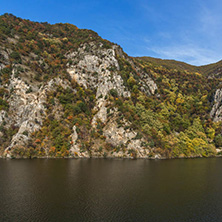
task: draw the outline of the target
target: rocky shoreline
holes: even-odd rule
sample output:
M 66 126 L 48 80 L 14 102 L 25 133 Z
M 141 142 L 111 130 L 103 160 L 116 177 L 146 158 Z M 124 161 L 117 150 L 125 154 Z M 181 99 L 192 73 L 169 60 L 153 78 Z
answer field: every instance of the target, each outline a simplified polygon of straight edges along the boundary
M 190 159 L 207 158 L 221 158 L 222 156 L 221 154 L 212 156 L 204 157 L 199 156 L 181 157 L 170 157 L 170 158 L 158 156 L 156 157 L 135 157 L 137 158 L 131 157 L 115 157 L 111 156 L 103 157 L 99 156 L 87 157 L 80 157 L 66 156 L 62 157 L 44 156 L 24 157 L 14 157 L 0 156 L 0 159 L 5 159 L 9 160 L 18 159 L 16 160 L 23 159 L 60 159 L 86 159 L 110 159 L 127 160 L 164 160 L 181 159 Z

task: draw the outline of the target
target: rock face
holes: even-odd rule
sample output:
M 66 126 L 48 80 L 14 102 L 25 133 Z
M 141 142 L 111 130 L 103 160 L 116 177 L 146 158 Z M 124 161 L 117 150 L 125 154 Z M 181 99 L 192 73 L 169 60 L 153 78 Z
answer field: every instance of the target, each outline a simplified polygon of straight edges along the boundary
M 118 147 L 119 149 L 112 153 L 113 156 L 118 157 L 130 157 L 147 158 L 147 157 L 149 153 L 149 149 L 146 149 L 143 145 L 145 141 L 144 140 L 144 139 L 139 138 L 141 139 L 136 138 L 137 134 L 137 133 L 132 130 L 128 129 L 125 130 L 124 127 L 118 127 L 117 123 L 114 121 L 110 121 L 106 126 L 104 129 L 104 134 L 106 137 L 106 142 L 110 144 L 115 147 Z M 121 147 L 125 147 L 122 150 Z
M 88 45 L 90 45 L 90 52 L 85 51 L 86 49 L 86 45 L 82 45 L 77 51 L 67 54 L 67 58 L 71 60 L 74 65 L 68 64 L 68 68 L 67 71 L 73 79 L 75 79 L 77 83 L 87 88 L 96 89 L 96 98 L 99 98 L 100 96 L 105 97 L 111 89 L 116 89 L 119 95 L 126 97 L 130 97 L 130 92 L 126 88 L 123 83 L 123 81 L 120 75 L 118 75 L 119 65 L 117 60 L 115 57 L 115 46 L 111 49 L 99 49 L 92 43 Z M 113 71 L 109 71 L 112 69 Z
M 137 66 L 133 60 L 124 54 L 121 50 L 122 49 L 117 49 L 118 54 L 124 57 L 124 59 L 128 61 L 135 70 L 139 73 L 140 77 L 139 82 L 140 86 L 140 90 L 144 92 L 148 95 L 154 95 L 158 88 L 156 84 L 151 77 L 138 66 Z
M 214 96 L 214 104 L 210 113 L 211 119 L 212 117 L 214 121 L 217 122 L 222 120 L 222 89 L 217 89 Z
M 103 39 L 95 32 L 88 30 L 81 30 L 70 24 L 57 24 L 37 23 L 15 17 L 11 15 L 0 16 L 0 156 L 12 158 L 53 157 L 82 158 L 152 158 L 156 159 L 165 158 L 203 156 L 210 156 L 216 153 L 214 137 L 217 136 L 217 143 L 220 144 L 219 131 L 209 119 L 209 113 L 203 113 L 211 108 L 209 98 L 218 82 L 212 76 L 208 77 L 197 72 L 174 69 L 174 60 L 171 65 L 171 69 L 167 68 L 159 61 L 153 64 L 144 59 L 133 58 L 127 55 L 120 46 Z M 218 89 L 215 94 L 214 101 L 210 115 L 214 121 L 222 121 L 222 90 Z M 195 67 L 189 66 L 190 70 L 196 70 Z M 199 82 L 203 86 L 198 88 Z
M 91 121 L 91 127 L 95 129 L 98 121 L 100 121 L 104 124 L 103 131 L 104 141 L 114 147 L 118 147 L 116 151 L 108 152 L 103 151 L 99 153 L 92 149 L 89 151 L 81 149 L 81 143 L 74 124 L 70 137 L 72 142 L 70 149 L 69 155 L 74 157 L 81 158 L 81 157 L 88 158 L 91 156 L 100 157 L 98 156 L 119 157 L 137 157 L 146 158 L 149 153 L 143 146 L 144 141 L 143 138 L 135 139 L 137 133 L 129 129 L 126 130 L 122 127 L 118 128 L 115 118 L 108 119 L 106 106 L 110 104 L 109 99 L 109 94 L 111 90 L 115 90 L 120 97 L 129 98 L 131 94 L 120 74 L 120 69 L 117 56 L 121 57 L 130 63 L 133 68 L 140 73 L 142 78 L 138 81 L 142 90 L 149 95 L 154 94 L 157 87 L 151 77 L 134 64 L 133 60 L 124 54 L 122 50 L 119 46 L 115 45 L 108 49 L 104 49 L 102 42 L 99 46 L 92 43 L 83 44 L 76 50 L 68 52 L 65 56 L 69 62 L 66 64 L 67 72 L 72 80 L 85 89 L 91 89 L 95 94 L 96 103 L 93 109 L 94 115 Z M 0 115 L 0 123 L 6 122 L 5 127 L 9 129 L 12 125 L 16 127 L 17 131 L 12 137 L 10 142 L 7 147 L 4 147 L 4 155 L 10 156 L 10 152 L 17 147 L 27 147 L 32 139 L 32 134 L 42 129 L 44 120 L 48 117 L 47 108 L 47 97 L 49 92 L 56 91 L 57 87 L 68 88 L 75 91 L 72 87 L 69 81 L 63 80 L 59 78 L 54 78 L 38 87 L 28 79 L 16 77 L 16 67 L 12 71 L 12 75 L 10 79 L 7 88 L 11 93 L 7 100 L 9 104 L 9 108 L 8 112 L 1 110 Z M 0 65 L 2 70 L 9 61 L 8 54 L 2 49 L 1 54 L 5 62 Z M 118 112 L 116 108 L 111 111 L 115 116 Z M 26 70 L 30 71 L 29 67 L 24 66 Z M 104 145 L 100 140 L 99 145 Z M 61 115 L 57 112 L 57 116 Z M 17 42 L 13 42 L 15 45 Z M 122 147 L 121 151 L 119 147 Z
M 90 157 L 89 152 L 86 151 L 82 152 L 81 151 L 80 145 L 77 141 L 78 137 L 78 135 L 76 131 L 76 126 L 73 126 L 73 133 L 71 135 L 72 140 L 73 144 L 71 146 L 71 150 L 70 148 L 71 154 L 72 155 L 77 158 L 88 158 Z
M 0 118 L 0 122 L 3 118 L 6 123 L 6 127 L 10 127 L 12 124 L 18 127 L 18 132 L 13 136 L 9 146 L 6 148 L 6 152 L 15 146 L 27 146 L 31 135 L 33 132 L 39 130 L 41 127 L 44 119 L 46 115 L 45 108 L 44 104 L 46 103 L 47 92 L 53 91 L 55 85 L 59 84 L 65 87 L 65 82 L 59 79 L 59 78 L 49 81 L 46 85 L 41 87 L 38 92 L 34 92 L 26 93 L 30 87 L 23 81 L 19 79 L 12 76 L 11 81 L 10 79 L 9 89 L 13 91 L 12 95 L 8 99 L 10 105 L 9 112 L 11 114 L 5 117 L 5 113 L 3 110 Z

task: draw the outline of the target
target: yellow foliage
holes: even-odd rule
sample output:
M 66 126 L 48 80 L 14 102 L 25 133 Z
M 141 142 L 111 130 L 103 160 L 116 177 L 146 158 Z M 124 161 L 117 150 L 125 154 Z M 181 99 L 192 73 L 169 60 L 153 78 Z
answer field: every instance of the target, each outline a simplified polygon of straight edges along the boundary
M 207 134 L 210 139 L 213 140 L 215 136 L 215 130 L 213 128 L 209 128 L 208 126 L 207 130 Z
M 195 73 L 196 75 L 201 76 L 202 76 L 200 73 L 196 72 Z
M 184 101 L 182 98 L 177 98 L 176 101 L 177 104 L 181 104 L 185 102 Z

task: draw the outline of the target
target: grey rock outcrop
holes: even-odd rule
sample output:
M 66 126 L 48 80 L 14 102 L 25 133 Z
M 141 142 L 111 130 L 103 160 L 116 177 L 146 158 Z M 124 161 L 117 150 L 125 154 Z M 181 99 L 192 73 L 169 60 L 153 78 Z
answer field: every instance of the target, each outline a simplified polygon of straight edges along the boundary
M 136 132 L 128 128 L 124 130 L 124 126 L 118 127 L 117 122 L 112 120 L 105 126 L 104 130 L 104 134 L 106 138 L 106 142 L 110 144 L 114 147 L 123 148 L 118 150 L 116 149 L 112 154 L 112 156 L 117 157 L 128 157 L 128 158 L 132 157 L 132 152 L 138 158 L 146 158 L 148 155 L 150 151 L 149 149 L 143 146 L 144 141 L 145 142 L 143 138 L 136 138 L 137 134 Z M 125 126 L 127 126 L 127 122 L 125 121 L 126 122 Z
M 212 117 L 215 122 L 220 121 L 222 120 L 222 89 L 217 89 L 214 96 L 214 104 L 210 113 L 211 119 Z
M 107 151 L 103 150 L 99 155 L 110 157 L 121 157 L 133 158 L 132 157 L 146 158 L 150 151 L 142 145 L 145 140 L 136 138 L 137 133 L 130 129 L 124 129 L 128 124 L 126 121 L 120 128 L 116 121 L 116 116 L 118 111 L 115 107 L 108 111 L 113 114 L 113 118 L 108 118 L 107 108 L 110 104 L 109 98 L 110 96 L 110 90 L 114 89 L 117 94 L 125 99 L 132 95 L 125 84 L 121 75 L 117 55 L 125 58 L 142 77 L 139 81 L 139 85 L 146 94 L 155 94 L 157 87 L 155 83 L 147 73 L 143 72 L 141 68 L 136 65 L 133 60 L 125 55 L 120 47 L 115 45 L 111 48 L 107 49 L 97 45 L 92 42 L 83 44 L 75 51 L 70 51 L 65 55 L 68 60 L 67 71 L 73 81 L 74 80 L 83 88 L 90 89 L 95 92 L 96 102 L 93 110 L 94 114 L 91 120 L 92 129 L 96 129 L 98 120 L 104 125 L 102 130 L 103 132 L 102 136 L 106 138 L 104 142 L 119 148 L 112 151 Z M 15 65 L 7 89 L 11 92 L 7 100 L 9 104 L 9 109 L 8 114 L 5 110 L 0 112 L 0 124 L 6 122 L 5 128 L 9 128 L 13 125 L 18 128 L 17 133 L 13 135 L 9 145 L 5 150 L 6 155 L 10 157 L 10 150 L 18 146 L 27 147 L 33 133 L 41 129 L 43 122 L 47 116 L 46 106 L 48 93 L 55 91 L 60 86 L 65 89 L 68 88 L 76 93 L 76 89 L 72 88 L 70 82 L 66 80 L 58 78 L 54 78 L 38 87 L 35 82 L 30 81 L 27 77 L 23 78 L 19 78 L 15 77 L 15 71 L 18 65 Z M 76 126 L 74 125 L 70 136 L 71 144 L 69 152 L 72 157 L 80 158 L 99 157 L 98 152 L 92 149 L 97 143 L 96 141 L 92 142 L 91 150 L 82 149 L 81 140 L 78 135 Z M 62 108 L 55 99 L 55 109 L 51 111 L 55 117 L 61 119 Z M 0 65 L 2 69 L 9 59 L 8 54 L 2 50 L 1 55 L 5 63 Z M 31 68 L 21 65 L 27 72 L 31 73 Z M 32 52 L 32 58 L 37 59 Z M 102 143 L 98 139 L 98 144 Z
M 80 145 L 77 140 L 78 140 L 78 135 L 76 130 L 76 126 L 73 126 L 73 133 L 71 135 L 71 142 L 72 144 L 70 150 L 70 154 L 75 157 L 78 158 L 89 158 L 90 156 L 88 152 L 86 151 L 81 151 Z
M 45 85 L 40 88 L 38 92 L 26 93 L 29 87 L 24 81 L 14 77 L 12 77 L 10 81 L 9 87 L 13 92 L 8 101 L 10 105 L 9 113 L 10 113 L 6 119 L 5 115 L 5 111 L 1 111 L 0 121 L 3 120 L 6 122 L 6 128 L 14 125 L 19 128 L 17 133 L 13 136 L 9 146 L 7 147 L 5 151 L 9 150 L 16 146 L 27 146 L 30 137 L 33 132 L 40 129 L 42 125 L 44 119 L 46 115 L 45 108 L 44 104 L 46 103 L 47 92 L 54 90 L 54 85 L 60 85 L 66 88 L 66 83 L 62 80 L 58 78 L 54 79 L 50 81 Z
M 111 89 L 116 89 L 119 95 L 126 97 L 130 97 L 130 92 L 126 88 L 123 83 L 122 77 L 118 74 L 119 66 L 117 59 L 115 57 L 115 49 L 96 49 L 94 44 L 92 42 L 89 47 L 93 50 L 89 52 L 85 51 L 87 46 L 85 45 L 79 48 L 77 52 L 74 52 L 67 54 L 67 58 L 71 60 L 73 64 L 68 64 L 67 71 L 73 79 L 75 79 L 77 83 L 87 88 L 96 89 L 96 96 L 97 98 L 101 96 L 105 97 Z

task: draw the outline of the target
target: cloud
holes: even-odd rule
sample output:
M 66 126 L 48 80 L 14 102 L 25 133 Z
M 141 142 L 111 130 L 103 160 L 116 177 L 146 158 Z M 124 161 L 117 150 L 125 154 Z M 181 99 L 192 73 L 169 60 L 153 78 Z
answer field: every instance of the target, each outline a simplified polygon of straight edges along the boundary
M 191 23 L 186 23 L 179 29 L 176 27 L 173 29 L 166 30 L 166 32 L 159 32 L 156 36 L 158 37 L 159 43 L 154 42 L 154 41 L 149 44 L 154 46 L 147 48 L 152 55 L 165 59 L 173 59 L 186 62 L 190 64 L 197 65 L 203 65 L 216 62 L 222 59 L 222 43 L 221 39 L 222 33 L 222 2 L 217 0 L 213 0 L 210 2 L 204 1 L 199 1 L 199 9 L 195 15 L 195 20 Z
M 204 5 L 201 5 L 201 9 L 199 13 L 199 16 L 198 31 L 203 33 L 203 34 L 212 38 L 215 38 L 218 34 L 222 34 L 222 17 L 221 10 L 219 10 L 218 12 L 218 8 L 210 8 Z M 217 6 L 221 9 L 222 9 L 222 7 L 221 6 Z
M 208 49 L 200 48 L 196 46 L 192 45 L 180 45 L 176 46 L 158 47 L 156 47 L 146 48 L 153 53 L 158 57 L 165 59 L 172 59 L 180 61 L 184 61 L 190 64 L 195 65 L 202 65 L 212 63 L 217 61 L 220 59 L 220 55 L 218 55 L 213 51 Z

